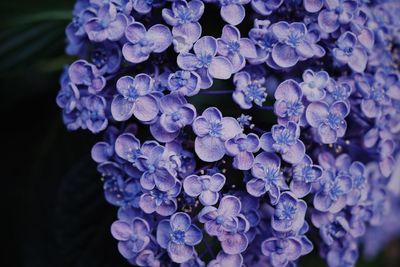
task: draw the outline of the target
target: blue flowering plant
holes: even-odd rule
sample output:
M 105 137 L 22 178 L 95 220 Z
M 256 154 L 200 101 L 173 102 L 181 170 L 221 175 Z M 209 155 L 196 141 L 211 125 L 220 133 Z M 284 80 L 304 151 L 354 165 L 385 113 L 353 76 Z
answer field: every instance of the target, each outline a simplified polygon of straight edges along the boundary
M 299 258 L 319 254 L 330 267 L 355 266 L 362 247 L 366 256 L 375 254 L 388 237 L 400 232 L 394 225 L 400 214 L 396 163 L 399 159 L 400 123 L 400 43 L 399 2 L 395 0 L 160 0 L 77 0 L 73 13 L 73 21 L 66 27 L 67 53 L 79 58 L 65 69 L 60 80 L 61 88 L 56 99 L 68 130 L 85 129 L 95 134 L 102 133 L 91 152 L 103 182 L 105 199 L 116 208 L 116 220 L 110 227 L 120 253 L 130 264 L 138 266 L 178 266 L 185 267 L 298 266 Z

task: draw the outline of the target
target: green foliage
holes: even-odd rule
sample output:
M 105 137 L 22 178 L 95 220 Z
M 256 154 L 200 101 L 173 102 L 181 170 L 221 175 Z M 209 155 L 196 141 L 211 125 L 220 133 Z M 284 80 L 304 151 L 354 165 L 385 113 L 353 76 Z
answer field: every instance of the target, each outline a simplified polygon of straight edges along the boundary
M 23 0 L 21 1 L 2 1 L 0 4 L 1 19 L 0 26 L 0 75 L 5 76 L 16 72 L 36 70 L 42 72 L 53 72 L 60 71 L 64 64 L 68 63 L 70 59 L 64 56 L 64 48 L 65 44 L 64 29 L 67 24 L 72 18 L 72 8 L 74 0 L 65 0 L 53 1 L 47 0 L 35 1 Z

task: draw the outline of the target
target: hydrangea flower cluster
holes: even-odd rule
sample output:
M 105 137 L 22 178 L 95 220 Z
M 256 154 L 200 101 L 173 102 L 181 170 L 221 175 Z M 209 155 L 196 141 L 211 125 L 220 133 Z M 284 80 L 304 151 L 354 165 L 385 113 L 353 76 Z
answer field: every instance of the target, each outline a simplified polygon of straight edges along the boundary
M 396 185 L 395 164 L 399 157 L 400 126 L 400 25 L 397 17 L 400 12 L 400 3 L 395 0 L 146 0 L 77 0 L 73 13 L 73 21 L 65 28 L 68 41 L 67 53 L 80 58 L 66 68 L 60 80 L 61 88 L 57 96 L 57 104 L 62 109 L 63 119 L 68 130 L 86 129 L 95 134 L 102 132 L 105 138 L 94 145 L 91 154 L 103 179 L 105 199 L 118 208 L 117 219 L 111 226 L 111 234 L 118 242 L 118 251 L 134 266 L 230 266 L 296 266 L 300 257 L 317 250 L 330 267 L 355 266 L 361 243 L 367 244 L 372 235 L 399 211 L 398 198 L 393 189 Z M 222 98 L 231 95 L 232 103 L 216 100 L 215 95 Z

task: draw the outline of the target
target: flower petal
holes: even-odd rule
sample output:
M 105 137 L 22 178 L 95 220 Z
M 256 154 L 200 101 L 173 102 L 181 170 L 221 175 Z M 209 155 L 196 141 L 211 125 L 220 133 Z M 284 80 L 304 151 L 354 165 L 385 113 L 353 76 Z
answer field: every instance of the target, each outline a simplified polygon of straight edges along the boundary
M 220 56 L 216 56 L 218 57 L 213 58 L 210 65 L 208 69 L 209 73 L 213 78 L 222 79 L 229 79 L 232 73 L 232 65 L 228 59 L 224 57 Z
M 172 35 L 169 29 L 169 28 L 164 25 L 160 24 L 156 24 L 149 29 L 146 35 L 146 39 L 147 38 L 153 42 L 154 42 L 154 45 L 153 52 L 158 53 L 160 53 L 164 51 L 171 45 L 172 41 Z
M 159 109 L 158 106 L 158 102 L 156 98 L 151 95 L 145 95 L 147 96 L 142 96 L 137 99 L 135 103 L 135 105 L 133 109 L 133 114 L 138 120 L 143 121 L 150 121 L 154 119 L 158 114 Z
M 183 183 L 183 186 L 185 193 L 192 197 L 196 197 L 200 195 L 200 194 L 203 190 L 202 188 L 202 184 L 199 180 L 199 176 L 195 175 L 191 175 L 186 177 Z
M 225 148 L 224 143 L 220 138 L 207 135 L 203 137 L 197 137 L 195 140 L 195 149 L 196 153 L 201 160 L 208 162 L 213 162 L 222 159 L 225 154 Z
M 298 62 L 299 58 L 298 54 L 294 48 L 288 45 L 280 43 L 279 43 L 273 47 L 272 52 L 272 58 L 276 64 L 280 67 L 284 68 L 288 68 L 293 66 Z
M 193 49 L 196 55 L 206 54 L 207 55 L 215 56 L 217 52 L 217 42 L 215 38 L 210 36 L 204 36 L 197 41 L 194 46 Z
M 168 246 L 168 253 L 172 261 L 176 262 L 177 263 L 182 263 L 187 261 L 191 258 L 192 258 L 194 252 L 194 248 L 191 246 L 190 246 L 183 244 L 176 244 L 172 242 L 170 242 Z
M 193 225 L 191 225 L 185 234 L 185 243 L 188 245 L 193 246 L 198 244 L 201 242 L 203 235 L 201 231 L 197 226 Z
M 306 119 L 309 124 L 313 127 L 319 127 L 320 124 L 324 122 L 324 120 L 328 117 L 329 113 L 329 109 L 328 105 L 324 102 L 322 102 L 316 101 L 318 102 L 313 102 L 307 107 L 306 114 Z
M 132 235 L 132 230 L 129 224 L 125 222 L 121 221 L 115 221 L 111 226 L 111 232 L 114 238 L 120 241 L 125 241 L 129 240 L 131 233 Z
M 245 16 L 245 10 L 243 6 L 238 4 L 230 4 L 228 5 L 223 5 L 221 8 L 220 13 L 223 20 L 232 25 L 236 25 L 240 24 L 243 20 Z
M 113 100 L 111 104 L 111 113 L 113 117 L 116 121 L 125 121 L 129 119 L 132 116 L 134 107 L 134 102 L 129 101 L 126 99 L 121 95 L 117 95 Z

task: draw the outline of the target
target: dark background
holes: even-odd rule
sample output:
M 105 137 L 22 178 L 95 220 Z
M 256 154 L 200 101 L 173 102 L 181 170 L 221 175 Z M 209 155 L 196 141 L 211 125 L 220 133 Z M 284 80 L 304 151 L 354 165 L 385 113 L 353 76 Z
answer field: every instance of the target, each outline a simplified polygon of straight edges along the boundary
M 67 132 L 62 123 L 60 109 L 56 106 L 55 99 L 59 87 L 58 78 L 63 66 L 75 59 L 64 54 L 65 41 L 64 29 L 70 18 L 74 0 L 14 0 L 0 3 L 0 104 L 2 144 L 1 148 L 3 171 L 1 175 L 1 195 L 6 197 L 2 202 L 1 220 L 7 225 L 2 227 L 1 243 L 6 256 L 0 259 L 0 266 L 42 267 L 53 266 L 79 267 L 104 266 L 129 266 L 118 253 L 115 242 L 109 232 L 109 227 L 116 217 L 116 209 L 107 204 L 103 198 L 101 182 L 94 163 L 90 160 L 90 148 L 100 137 L 82 131 L 74 132 Z M 391 255 L 392 250 L 386 249 L 384 253 L 373 262 L 367 263 L 360 262 L 359 266 L 400 266 L 396 264 L 396 255 Z M 324 266 L 315 255 L 305 260 L 303 266 Z

